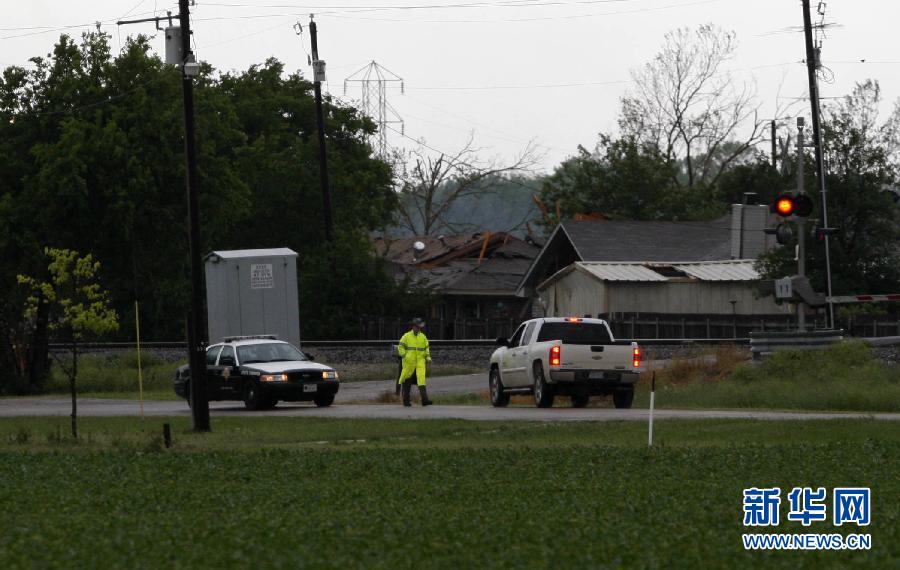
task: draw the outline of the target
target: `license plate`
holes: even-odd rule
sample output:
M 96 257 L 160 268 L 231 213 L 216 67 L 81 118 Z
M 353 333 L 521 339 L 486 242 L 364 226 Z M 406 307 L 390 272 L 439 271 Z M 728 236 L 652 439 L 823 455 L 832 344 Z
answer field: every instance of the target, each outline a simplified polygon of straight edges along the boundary
M 316 392 L 317 390 L 317 385 L 315 384 L 304 384 L 303 387 L 303 392 Z
M 590 372 L 589 375 L 589 379 L 594 380 L 600 380 L 604 379 L 604 372 L 600 371 L 602 372 Z

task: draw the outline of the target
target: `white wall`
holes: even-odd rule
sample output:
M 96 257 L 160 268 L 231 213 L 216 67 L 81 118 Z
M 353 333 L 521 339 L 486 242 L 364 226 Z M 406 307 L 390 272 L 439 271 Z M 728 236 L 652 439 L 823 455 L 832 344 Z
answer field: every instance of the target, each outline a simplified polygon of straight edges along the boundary
M 732 300 L 736 300 L 734 312 L 740 315 L 758 315 L 791 314 L 789 304 L 777 305 L 771 297 L 755 298 L 755 288 L 753 282 L 703 282 L 699 281 L 639 282 L 602 282 L 576 270 L 539 293 L 547 305 L 546 316 L 580 316 L 586 314 L 631 313 L 716 314 L 732 315 Z

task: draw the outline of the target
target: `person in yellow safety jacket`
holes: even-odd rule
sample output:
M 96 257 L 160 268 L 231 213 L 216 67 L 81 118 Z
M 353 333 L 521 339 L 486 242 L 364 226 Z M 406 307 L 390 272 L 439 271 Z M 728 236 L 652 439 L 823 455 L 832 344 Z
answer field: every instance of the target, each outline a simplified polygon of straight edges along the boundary
M 426 364 L 431 362 L 429 342 L 423 331 L 425 324 L 420 318 L 414 318 L 410 324 L 412 328 L 401 337 L 398 346 L 398 353 L 402 360 L 402 368 L 398 382 L 401 386 L 403 405 L 410 406 L 410 393 L 413 380 L 417 383 L 421 398 L 421 406 L 427 406 L 432 404 L 427 394 L 426 383 Z

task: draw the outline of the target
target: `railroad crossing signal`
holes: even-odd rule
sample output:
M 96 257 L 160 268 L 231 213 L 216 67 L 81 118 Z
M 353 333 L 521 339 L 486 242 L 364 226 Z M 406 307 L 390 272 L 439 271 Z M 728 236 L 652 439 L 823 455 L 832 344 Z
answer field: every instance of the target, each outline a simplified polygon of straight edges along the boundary
M 825 241 L 826 236 L 835 234 L 839 229 L 835 228 L 815 227 L 814 232 L 814 236 L 817 242 L 821 242 Z
M 781 245 L 787 244 L 794 238 L 794 231 L 790 224 L 786 223 L 780 223 L 774 228 L 768 228 L 764 229 L 765 234 L 775 235 L 777 243 Z
M 799 217 L 806 217 L 810 215 L 814 209 L 814 205 L 811 198 L 805 194 L 797 194 L 786 192 L 781 194 L 774 200 L 770 206 L 770 211 L 777 214 L 782 217 L 798 216 Z

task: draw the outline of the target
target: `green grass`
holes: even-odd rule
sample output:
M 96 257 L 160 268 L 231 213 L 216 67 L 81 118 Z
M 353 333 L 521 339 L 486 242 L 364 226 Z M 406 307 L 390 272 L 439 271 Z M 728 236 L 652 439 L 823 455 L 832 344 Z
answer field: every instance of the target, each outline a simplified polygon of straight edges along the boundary
M 77 382 L 77 389 L 79 397 L 139 399 L 137 357 L 136 353 L 105 355 L 84 355 L 79 358 L 79 372 Z M 173 393 L 172 382 L 175 370 L 185 362 L 166 363 L 153 353 L 142 353 L 143 386 L 145 399 L 166 400 L 180 399 Z M 343 382 L 392 379 L 397 373 L 396 364 L 350 364 L 337 366 Z M 69 393 L 68 379 L 59 362 L 54 361 L 43 394 L 56 396 Z M 480 372 L 481 368 L 448 364 L 435 364 L 429 368 L 429 377 L 470 374 Z M 70 363 L 65 355 L 62 362 L 68 367 Z
M 79 357 L 76 386 L 79 396 L 88 397 L 139 398 L 139 386 L 137 352 L 122 354 L 98 355 L 84 355 Z M 145 399 L 172 399 L 176 398 L 172 388 L 172 382 L 176 369 L 182 363 L 167 363 L 153 353 L 143 352 L 141 356 L 141 367 L 142 381 Z M 44 393 L 56 395 L 69 393 L 69 379 L 61 366 L 71 366 L 69 356 L 61 356 L 62 363 L 53 360 L 50 375 L 44 387 Z
M 499 422 L 338 420 L 283 418 L 215 418 L 211 435 L 190 434 L 187 419 L 84 418 L 81 443 L 68 442 L 65 418 L 0 419 L 0 525 L 0 567 L 146 567 L 150 568 L 341 567 L 409 568 L 762 567 L 895 567 L 899 558 L 900 432 L 891 423 L 870 421 L 793 422 L 661 421 L 657 428 L 658 447 L 646 449 L 645 426 L 637 423 L 511 424 Z M 869 486 L 873 489 L 872 524 L 864 529 L 820 523 L 808 528 L 784 522 L 777 532 L 867 532 L 873 535 L 873 550 L 866 552 L 744 552 L 740 542 L 742 489 L 751 486 L 808 486 Z M 172 422 L 175 446 L 163 450 L 158 433 L 163 420 Z
M 666 408 L 746 408 L 900 412 L 900 367 L 891 367 L 873 358 L 868 348 L 860 342 L 846 342 L 821 351 L 784 351 L 758 362 L 745 362 L 726 354 L 718 364 L 695 361 L 677 361 L 657 374 L 656 406 Z M 635 405 L 643 408 L 648 406 L 650 374 L 644 373 L 638 386 Z

